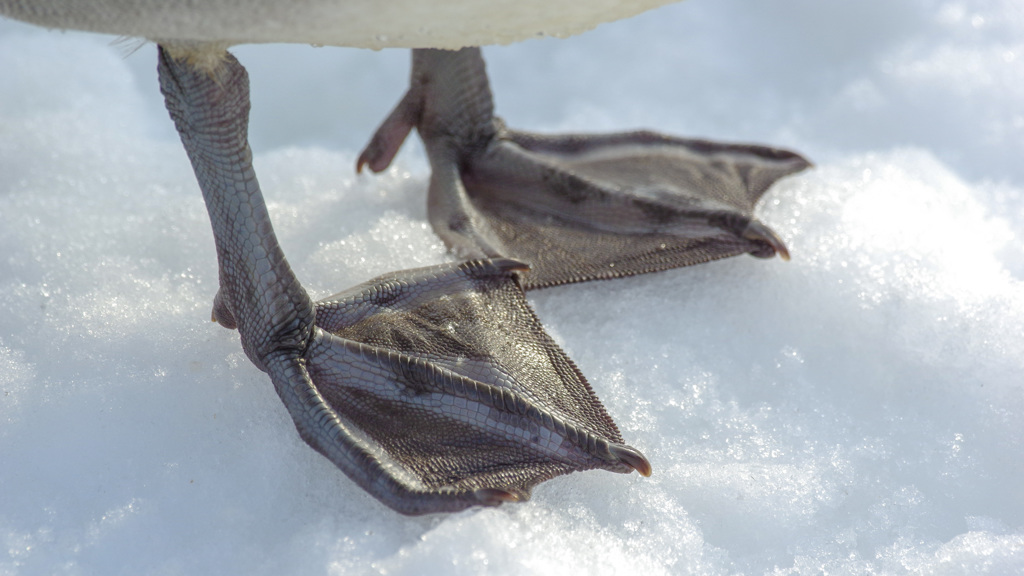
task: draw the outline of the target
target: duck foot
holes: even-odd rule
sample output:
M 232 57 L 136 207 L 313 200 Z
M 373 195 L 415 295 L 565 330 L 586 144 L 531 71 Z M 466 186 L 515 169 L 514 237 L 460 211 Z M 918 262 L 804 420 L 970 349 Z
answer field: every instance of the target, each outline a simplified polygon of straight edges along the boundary
M 650 463 L 636 450 L 624 444 L 620 433 L 578 369 L 547 334 L 528 305 L 517 278 L 527 265 L 508 259 L 479 260 L 387 274 L 314 304 L 291 270 L 279 246 L 254 172 L 247 136 L 249 102 L 248 81 L 244 68 L 228 53 L 197 68 L 184 55 L 178 60 L 161 46 L 158 59 L 161 88 L 204 195 L 217 245 L 220 280 L 213 316 L 226 327 L 237 327 L 245 353 L 272 381 L 302 438 L 382 503 L 404 514 L 447 512 L 528 499 L 534 485 L 564 473 L 593 469 L 650 474 Z
M 432 170 L 428 196 L 428 213 L 435 232 L 461 257 L 509 257 L 529 262 L 532 270 L 521 279 L 527 289 L 580 281 L 627 276 L 695 264 L 745 253 L 764 259 L 778 254 L 788 260 L 788 250 L 775 232 L 752 216 L 755 204 L 776 180 L 809 167 L 811 163 L 794 152 L 769 147 L 678 138 L 645 131 L 600 135 L 540 135 L 508 129 L 493 113 L 493 102 L 483 60 L 478 47 L 456 51 L 414 50 L 410 88 L 358 158 L 357 171 L 366 166 L 377 173 L 387 167 L 412 128 L 416 127 L 426 147 Z

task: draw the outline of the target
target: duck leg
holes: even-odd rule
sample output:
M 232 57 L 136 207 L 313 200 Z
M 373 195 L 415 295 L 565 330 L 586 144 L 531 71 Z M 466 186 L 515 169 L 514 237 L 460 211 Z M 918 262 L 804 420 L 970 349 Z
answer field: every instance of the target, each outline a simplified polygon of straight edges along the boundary
M 776 180 L 809 167 L 810 163 L 796 153 L 769 147 L 676 138 L 646 131 L 601 135 L 549 136 L 510 130 L 493 113 L 493 102 L 480 49 L 468 48 L 458 51 L 414 50 L 410 89 L 361 154 L 356 168 L 386 169 L 412 127 L 416 127 L 426 147 L 432 169 L 427 208 L 433 228 L 452 250 L 464 257 L 511 257 L 531 263 L 531 270 L 522 280 L 526 289 L 594 279 L 619 277 L 690 265 L 744 253 L 764 258 L 777 254 L 788 260 L 788 250 L 775 232 L 752 216 L 755 204 Z
M 270 377 L 302 439 L 380 501 L 403 514 L 446 512 L 527 499 L 536 483 L 573 471 L 593 469 L 650 474 L 650 465 L 640 452 L 623 444 L 620 433 L 579 371 L 545 332 L 527 303 L 516 278 L 526 266 L 513 260 L 478 260 L 389 274 L 314 304 L 289 266 L 279 246 L 254 172 L 247 137 L 249 100 L 246 70 L 226 51 L 213 59 L 180 58 L 161 46 L 158 65 L 161 89 L 194 169 L 209 212 L 218 254 L 220 289 L 215 299 L 214 318 L 226 327 L 238 329 L 245 354 Z

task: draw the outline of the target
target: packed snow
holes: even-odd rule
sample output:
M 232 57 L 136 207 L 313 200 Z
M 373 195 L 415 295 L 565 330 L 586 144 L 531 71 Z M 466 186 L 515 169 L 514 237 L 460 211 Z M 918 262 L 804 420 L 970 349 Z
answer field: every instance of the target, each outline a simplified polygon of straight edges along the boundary
M 644 452 L 655 468 L 652 478 L 589 471 L 540 484 L 528 503 L 418 518 L 401 517 L 378 503 L 302 442 L 267 378 L 243 357 L 236 334 L 208 321 L 217 279 L 212 235 L 197 184 L 157 89 L 154 47 L 104 36 L 46 31 L 6 20 L 0 29 L 0 574 L 1006 574 L 1024 573 L 1024 8 L 1018 0 L 864 0 L 860 2 L 689 0 L 567 40 L 543 39 L 485 50 L 500 113 L 513 127 L 543 131 L 610 131 L 645 127 L 674 134 L 787 146 L 812 158 L 816 168 L 778 183 L 763 199 L 757 215 L 786 239 L 793 261 L 739 258 L 658 274 L 532 292 L 529 298 L 548 329 L 585 373 L 629 443 Z M 355 157 L 407 85 L 408 53 L 294 46 L 242 46 L 233 50 L 252 75 L 252 139 L 257 169 L 284 250 L 307 289 L 320 298 L 385 272 L 451 260 L 425 219 L 427 165 L 414 137 L 384 175 L 355 175 Z

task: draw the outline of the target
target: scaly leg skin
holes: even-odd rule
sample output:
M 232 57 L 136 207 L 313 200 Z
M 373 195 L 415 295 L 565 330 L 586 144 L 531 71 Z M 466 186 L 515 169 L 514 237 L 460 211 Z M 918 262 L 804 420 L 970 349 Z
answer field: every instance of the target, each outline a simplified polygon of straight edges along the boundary
M 531 271 L 521 279 L 527 289 L 588 280 L 619 277 L 690 265 L 745 253 L 766 259 L 777 254 L 788 260 L 788 250 L 775 232 L 752 216 L 757 201 L 776 180 L 809 167 L 810 163 L 794 152 L 761 146 L 676 138 L 645 131 L 614 134 L 548 136 L 510 130 L 496 117 L 484 63 L 478 47 L 458 51 L 414 50 L 410 89 L 361 154 L 356 167 L 380 171 L 388 166 L 412 127 L 416 127 L 425 145 L 433 171 L 428 194 L 428 211 L 433 229 L 461 257 L 510 257 L 530 263 Z
M 313 304 L 291 270 L 277 242 L 252 165 L 247 136 L 249 102 L 247 72 L 229 53 L 199 68 L 161 48 L 159 54 L 160 87 L 194 169 L 211 218 L 219 261 L 220 289 L 215 299 L 214 318 L 226 327 L 237 327 L 246 355 L 269 376 L 303 439 L 381 502 L 404 514 L 448 512 L 527 499 L 536 483 L 573 471 L 593 469 L 650 474 L 650 464 L 639 451 L 625 445 L 616 427 L 576 367 L 546 333 L 528 305 L 516 278 L 527 266 L 509 259 L 479 260 L 392 273 Z

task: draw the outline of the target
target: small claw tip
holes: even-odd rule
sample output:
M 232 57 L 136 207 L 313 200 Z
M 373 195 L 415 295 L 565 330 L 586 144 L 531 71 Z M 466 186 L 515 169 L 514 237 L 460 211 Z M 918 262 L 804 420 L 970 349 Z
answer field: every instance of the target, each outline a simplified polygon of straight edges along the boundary
M 613 455 L 645 477 L 650 477 L 653 471 L 650 463 L 642 453 L 630 447 L 618 445 L 613 445 L 611 449 Z
M 490 262 L 501 270 L 506 271 L 514 271 L 525 272 L 530 270 L 530 264 L 528 263 L 510 258 L 492 258 Z
M 790 261 L 790 255 L 786 246 L 779 236 L 769 227 L 756 220 L 752 220 L 743 233 L 744 238 L 765 243 L 769 245 L 780 258 L 785 261 Z M 756 254 L 760 257 L 771 257 L 771 252 L 763 256 Z
M 492 488 L 483 488 L 475 491 L 474 494 L 481 504 L 492 506 L 498 505 L 504 502 L 517 502 L 521 500 L 517 495 L 505 490 Z

